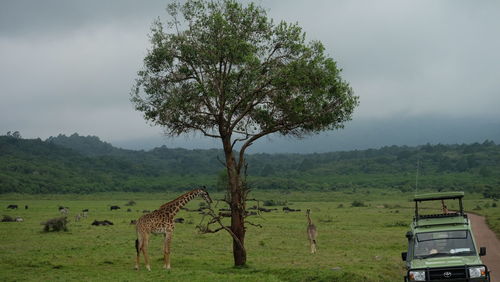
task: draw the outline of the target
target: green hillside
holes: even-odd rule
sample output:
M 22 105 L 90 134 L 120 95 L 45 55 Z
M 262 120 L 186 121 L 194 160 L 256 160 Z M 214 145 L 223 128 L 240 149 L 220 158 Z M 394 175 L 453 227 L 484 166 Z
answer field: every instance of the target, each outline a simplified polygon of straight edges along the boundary
M 101 141 L 98 137 L 73 135 L 69 136 L 60 135 L 46 140 L 17 138 L 10 136 L 0 136 L 0 193 L 87 193 L 105 191 L 155 191 L 178 190 L 200 185 L 215 189 L 223 185 L 224 168 L 221 162 L 224 154 L 219 150 L 200 150 L 172 149 L 164 146 L 148 151 L 137 151 L 120 149 Z M 425 145 L 416 147 L 394 146 L 365 150 L 316 154 L 252 154 L 248 156 L 248 178 L 251 186 L 255 189 L 317 190 L 322 191 L 368 189 L 378 188 L 399 190 L 405 192 L 413 190 L 417 181 L 419 189 L 444 190 L 462 190 L 479 192 L 488 197 L 500 197 L 500 146 L 489 140 L 481 143 L 454 145 Z M 418 163 L 418 180 L 416 176 Z

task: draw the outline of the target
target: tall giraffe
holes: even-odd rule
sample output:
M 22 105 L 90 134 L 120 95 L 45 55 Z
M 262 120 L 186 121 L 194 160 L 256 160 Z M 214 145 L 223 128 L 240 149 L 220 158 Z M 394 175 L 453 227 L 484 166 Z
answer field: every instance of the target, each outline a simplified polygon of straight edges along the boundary
M 186 193 L 167 203 L 163 204 L 160 208 L 142 216 L 138 219 L 136 224 L 137 238 L 135 242 L 137 254 L 136 258 L 135 269 L 139 269 L 139 259 L 140 253 L 142 250 L 147 270 L 151 271 L 151 269 L 147 252 L 150 233 L 160 234 L 164 234 L 164 269 L 170 269 L 170 249 L 172 238 L 172 234 L 174 230 L 174 217 L 180 209 L 195 197 L 200 196 L 208 203 L 211 203 L 212 201 L 208 193 L 204 189 L 198 188 Z
M 308 237 L 310 244 L 311 253 L 316 253 L 316 243 L 317 231 L 316 227 L 312 222 L 312 221 L 310 217 L 310 209 L 307 209 L 307 213 L 306 211 L 308 222 L 307 231 Z

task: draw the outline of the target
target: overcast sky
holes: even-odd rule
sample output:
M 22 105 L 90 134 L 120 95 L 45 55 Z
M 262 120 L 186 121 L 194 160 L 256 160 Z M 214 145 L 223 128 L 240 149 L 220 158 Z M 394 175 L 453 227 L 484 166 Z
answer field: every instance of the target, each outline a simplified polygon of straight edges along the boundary
M 321 40 L 329 53 L 343 70 L 343 77 L 349 82 L 360 99 L 360 105 L 355 111 L 353 123 L 364 121 L 411 120 L 415 118 L 428 117 L 451 120 L 481 120 L 500 121 L 500 1 L 421 0 L 409 1 L 400 0 L 384 1 L 322 0 L 266 1 L 256 1 L 268 10 L 268 15 L 276 21 L 298 22 L 307 34 L 307 39 Z M 17 130 L 26 138 L 45 138 L 61 134 L 95 135 L 108 142 L 119 144 L 146 138 L 161 138 L 161 128 L 149 126 L 129 101 L 129 92 L 149 46 L 148 35 L 151 24 L 156 17 L 166 19 L 165 7 L 169 1 L 110 1 L 0 0 L 0 134 Z M 166 139 L 164 143 L 197 146 L 196 138 L 181 137 L 181 142 Z M 219 144 L 209 140 L 214 147 Z

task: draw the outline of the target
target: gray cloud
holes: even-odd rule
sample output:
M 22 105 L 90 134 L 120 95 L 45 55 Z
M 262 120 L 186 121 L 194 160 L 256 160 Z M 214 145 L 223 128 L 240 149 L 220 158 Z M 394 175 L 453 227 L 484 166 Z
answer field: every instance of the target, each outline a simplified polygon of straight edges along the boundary
M 107 24 L 113 23 L 117 23 L 124 26 L 134 23 L 143 23 L 145 20 L 148 24 L 155 18 L 164 15 L 167 1 L 153 0 L 146 1 L 132 0 L 107 1 L 91 0 L 82 1 L 72 0 L 46 0 L 42 1 L 30 0 L 17 0 L 15 1 L 4 1 L 1 3 L 0 16 L 0 33 L 4 35 L 16 37 L 21 36 L 45 36 L 49 34 L 71 33 L 85 26 L 89 26 L 100 27 Z
M 283 6 L 271 7 L 270 12 L 277 11 L 278 17 L 290 21 L 298 21 L 311 38 L 322 40 L 330 53 L 344 69 L 344 75 L 361 99 L 361 105 L 356 114 L 363 117 L 377 116 L 386 117 L 403 114 L 418 115 L 433 113 L 446 114 L 451 116 L 476 115 L 488 115 L 499 118 L 497 109 L 500 104 L 499 88 L 497 84 L 496 66 L 500 59 L 500 37 L 496 36 L 500 23 L 498 16 L 500 9 L 500 3 L 496 1 L 484 1 L 480 3 L 465 1 L 337 1 L 333 2 L 325 0 L 311 3 L 292 1 Z
M 500 39 L 498 35 L 500 2 L 496 1 L 477 2 L 448 0 L 438 1 L 429 0 L 417 1 L 397 0 L 387 1 L 337 1 L 323 0 L 309 1 L 258 1 L 268 11 L 268 15 L 278 21 L 297 22 L 306 31 L 308 39 L 323 41 L 327 51 L 343 69 L 344 78 L 350 82 L 361 103 L 354 116 L 355 120 L 381 120 L 418 118 L 424 116 L 441 116 L 447 119 L 482 119 L 500 120 L 500 86 L 498 82 L 497 64 L 500 60 Z M 61 133 L 70 134 L 74 132 L 99 136 L 108 141 L 117 142 L 147 137 L 156 138 L 161 135 L 161 128 L 149 127 L 129 101 L 129 92 L 147 49 L 149 28 L 155 17 L 165 17 L 167 1 L 34 1 L 20 0 L 0 2 L 0 134 L 12 130 L 18 130 L 26 137 L 47 137 Z M 185 143 L 185 137 L 181 137 L 179 144 Z M 358 126 L 351 130 L 364 130 Z

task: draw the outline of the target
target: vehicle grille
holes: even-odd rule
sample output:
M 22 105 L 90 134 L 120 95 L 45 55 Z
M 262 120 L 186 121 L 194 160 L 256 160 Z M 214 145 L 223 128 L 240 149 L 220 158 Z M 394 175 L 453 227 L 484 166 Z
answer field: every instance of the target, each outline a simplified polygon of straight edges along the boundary
M 454 280 L 464 278 L 466 278 L 466 268 L 464 267 L 455 267 L 453 268 L 446 268 L 430 269 L 428 273 L 429 273 L 429 279 L 430 281 L 443 280 Z

